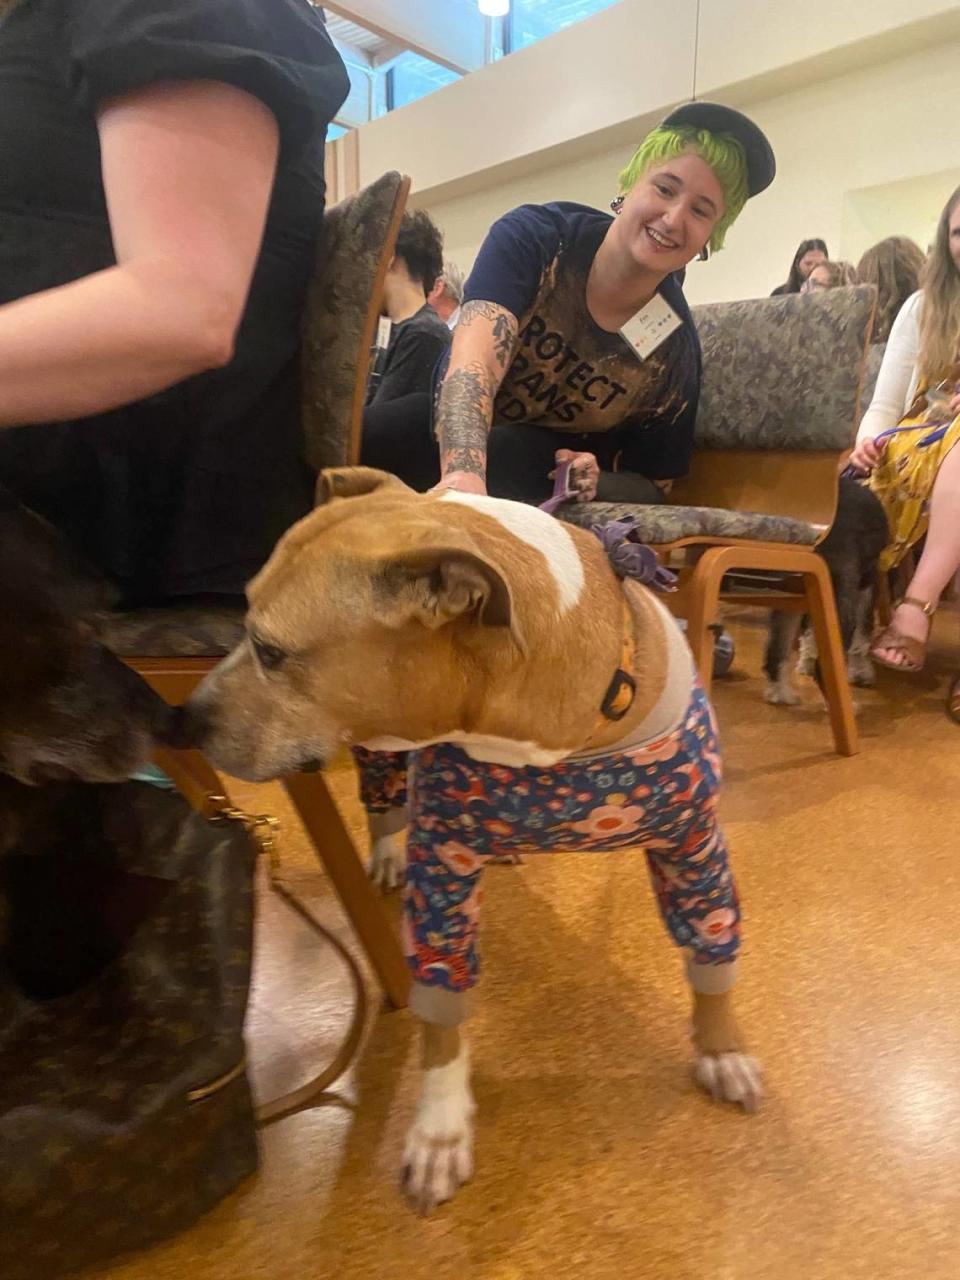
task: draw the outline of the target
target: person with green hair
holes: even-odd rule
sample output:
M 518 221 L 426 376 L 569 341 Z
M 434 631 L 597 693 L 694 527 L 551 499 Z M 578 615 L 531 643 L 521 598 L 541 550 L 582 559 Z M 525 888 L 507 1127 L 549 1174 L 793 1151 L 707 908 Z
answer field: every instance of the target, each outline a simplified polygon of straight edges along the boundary
M 776 166 L 771 146 L 758 127 L 741 113 L 716 104 L 693 102 L 675 109 L 642 142 L 621 174 L 611 215 L 571 202 L 520 206 L 497 221 L 486 236 L 469 279 L 450 354 L 440 371 L 432 447 L 441 487 L 541 503 L 551 492 L 550 474 L 559 462 L 570 461 L 570 480 L 579 498 L 660 502 L 671 481 L 689 470 L 701 374 L 700 347 L 681 285 L 687 264 L 719 250 L 747 199 L 769 186 Z
M 404 405 L 407 429 L 395 431 L 393 450 L 379 449 L 376 463 L 420 489 L 436 485 L 457 491 L 541 503 L 550 495 L 552 469 L 569 460 L 568 480 L 580 498 L 662 503 L 668 482 L 687 473 L 700 385 L 700 344 L 682 289 L 683 272 L 690 260 L 718 250 L 747 199 L 772 182 L 776 166 L 770 145 L 756 125 L 736 111 L 709 103 L 690 103 L 675 110 L 646 137 L 622 173 L 611 216 L 578 204 L 525 205 L 503 216 L 489 231 L 468 280 L 446 368 L 441 361 L 434 439 L 426 410 L 413 430 L 413 405 Z M 406 756 L 355 748 L 371 840 L 371 876 L 385 887 L 394 887 L 405 863 Z

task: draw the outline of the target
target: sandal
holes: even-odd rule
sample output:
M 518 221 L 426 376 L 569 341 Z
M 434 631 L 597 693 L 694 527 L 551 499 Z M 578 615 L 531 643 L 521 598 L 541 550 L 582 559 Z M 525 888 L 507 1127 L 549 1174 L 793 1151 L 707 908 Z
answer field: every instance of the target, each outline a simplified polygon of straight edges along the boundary
M 875 636 L 870 649 L 870 656 L 873 661 L 892 670 L 916 674 L 922 670 L 925 662 L 927 647 L 927 640 L 921 641 L 900 631 L 892 623 Z M 909 604 L 919 608 L 928 619 L 932 618 L 936 607 L 929 602 L 905 595 L 896 605 Z M 904 655 L 906 662 L 893 662 L 881 656 L 879 651 L 891 650 Z

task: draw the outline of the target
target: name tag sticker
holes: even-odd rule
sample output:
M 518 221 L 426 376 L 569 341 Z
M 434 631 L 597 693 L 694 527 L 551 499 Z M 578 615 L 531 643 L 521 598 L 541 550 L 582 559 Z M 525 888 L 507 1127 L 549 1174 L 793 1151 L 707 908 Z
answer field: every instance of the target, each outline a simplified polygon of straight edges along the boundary
M 623 327 L 621 331 L 628 342 L 639 354 L 641 359 L 645 359 L 683 323 L 681 319 L 666 300 L 659 294 L 655 294 L 651 301 L 631 318 Z

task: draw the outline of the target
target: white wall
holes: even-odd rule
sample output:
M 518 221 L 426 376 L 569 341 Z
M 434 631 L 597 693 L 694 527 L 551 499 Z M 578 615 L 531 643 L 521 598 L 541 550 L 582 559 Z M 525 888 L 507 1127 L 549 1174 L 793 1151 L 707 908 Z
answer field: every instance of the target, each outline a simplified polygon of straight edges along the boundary
M 727 248 L 706 264 L 692 263 L 687 278 L 687 296 L 694 302 L 765 295 L 785 277 L 796 243 L 812 235 L 825 238 L 834 256 L 855 259 L 875 240 L 890 234 L 912 234 L 924 249 L 943 202 L 960 182 L 960 149 L 955 122 L 960 118 L 960 41 L 956 40 L 749 105 L 750 112 L 770 138 L 778 157 L 778 175 L 772 187 L 749 204 L 728 237 Z M 615 128 L 616 145 L 599 146 L 593 157 L 550 165 L 549 157 L 536 157 L 506 180 L 495 173 L 483 186 L 470 181 L 466 195 L 437 200 L 438 190 L 416 193 L 413 201 L 427 207 L 445 232 L 448 255 L 467 269 L 488 226 L 497 216 L 520 203 L 567 198 L 603 208 L 616 193 L 616 176 L 633 147 Z
M 691 98 L 696 78 L 697 96 L 745 105 L 960 37 L 960 5 L 951 0 L 773 0 L 624 0 L 417 102 L 367 124 L 360 131 L 360 180 L 367 183 L 389 168 L 401 168 L 412 176 L 414 188 L 436 200 L 492 178 L 503 181 L 521 170 L 562 159 L 566 163 L 636 136 L 676 103 Z

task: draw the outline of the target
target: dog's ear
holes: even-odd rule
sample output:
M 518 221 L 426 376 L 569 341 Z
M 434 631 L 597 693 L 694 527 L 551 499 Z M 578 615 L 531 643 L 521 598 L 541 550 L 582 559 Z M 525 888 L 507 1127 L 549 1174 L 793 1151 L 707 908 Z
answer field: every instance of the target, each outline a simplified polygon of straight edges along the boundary
M 366 495 L 385 488 L 392 488 L 413 492 L 404 482 L 392 474 L 372 468 L 356 466 L 354 467 L 324 468 L 318 476 L 315 497 L 315 506 L 319 507 L 336 499 L 347 498 Z
M 521 653 L 527 655 L 526 641 L 517 618 L 509 585 L 500 569 L 477 551 L 456 546 L 415 549 L 389 561 L 378 580 L 378 594 L 387 614 L 393 613 L 397 623 L 413 617 L 430 629 L 436 629 L 460 618 L 472 616 L 483 626 L 508 629 Z

